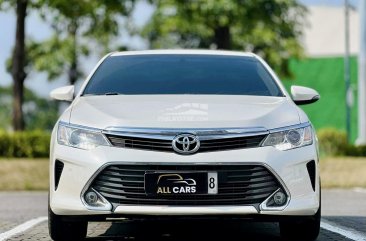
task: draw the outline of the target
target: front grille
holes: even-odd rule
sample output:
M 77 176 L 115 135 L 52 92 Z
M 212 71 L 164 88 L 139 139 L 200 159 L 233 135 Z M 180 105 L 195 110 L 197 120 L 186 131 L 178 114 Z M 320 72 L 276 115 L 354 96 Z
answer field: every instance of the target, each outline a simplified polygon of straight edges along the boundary
M 172 141 L 170 140 L 158 139 L 142 138 L 138 137 L 120 136 L 107 134 L 106 136 L 112 145 L 118 147 L 129 148 L 146 150 L 165 151 L 169 151 L 173 152 L 172 145 L 171 146 Z
M 113 206 L 124 205 L 256 205 L 262 202 L 281 186 L 272 173 L 262 166 L 258 165 L 112 165 L 107 167 L 99 173 L 92 183 L 91 186 L 108 200 Z M 144 175 L 146 171 L 170 171 L 174 173 L 174 171 L 217 171 L 218 175 L 218 194 L 214 195 L 199 195 L 159 196 L 146 196 L 144 188 Z
M 123 136 L 109 134 L 106 134 L 106 136 L 112 145 L 118 147 L 138 149 L 144 150 L 159 151 L 174 152 L 172 145 L 172 140 L 166 139 L 144 138 L 141 137 Z M 198 152 L 207 152 L 227 150 L 241 149 L 246 148 L 258 147 L 265 137 L 267 135 L 257 135 L 255 136 L 249 136 L 229 138 L 223 138 L 203 140 L 200 141 L 200 147 Z
M 257 136 L 240 137 L 234 138 L 227 138 L 219 139 L 205 140 L 201 141 L 201 144 L 199 152 L 207 152 L 212 151 L 227 150 L 236 149 L 247 148 L 258 147 L 266 135 L 261 135 Z

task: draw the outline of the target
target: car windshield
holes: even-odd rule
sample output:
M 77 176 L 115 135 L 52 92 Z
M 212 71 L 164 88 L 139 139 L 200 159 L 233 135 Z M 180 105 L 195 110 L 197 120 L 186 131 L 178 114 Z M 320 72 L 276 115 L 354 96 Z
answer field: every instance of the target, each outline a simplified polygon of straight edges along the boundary
M 137 55 L 115 56 L 108 57 L 100 66 L 91 78 L 82 95 L 115 95 L 119 94 L 128 95 L 153 95 L 176 94 L 224 95 L 245 95 L 268 96 L 283 96 L 283 94 L 278 86 L 261 62 L 253 57 L 239 56 L 213 55 L 179 54 L 181 55 L 169 54 L 150 54 L 145 55 Z

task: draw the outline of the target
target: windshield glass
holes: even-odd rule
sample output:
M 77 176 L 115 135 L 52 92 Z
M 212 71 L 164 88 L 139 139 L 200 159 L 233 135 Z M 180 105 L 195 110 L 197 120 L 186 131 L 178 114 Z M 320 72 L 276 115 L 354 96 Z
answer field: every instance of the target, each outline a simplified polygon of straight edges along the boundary
M 193 55 L 185 54 L 181 55 L 167 54 L 154 54 L 152 55 L 140 55 L 112 56 L 107 58 L 100 66 L 94 74 L 84 90 L 83 95 L 101 95 L 112 94 L 137 95 L 168 94 L 189 94 L 212 95 L 247 95 L 270 96 L 283 96 L 281 90 L 262 64 L 256 59 L 252 57 L 238 56 L 212 55 Z

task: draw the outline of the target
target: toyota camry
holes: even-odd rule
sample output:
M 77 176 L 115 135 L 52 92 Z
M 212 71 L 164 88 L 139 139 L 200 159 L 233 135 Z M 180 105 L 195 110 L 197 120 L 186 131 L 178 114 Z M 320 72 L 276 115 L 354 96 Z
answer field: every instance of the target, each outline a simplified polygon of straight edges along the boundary
M 226 218 L 234 217 L 239 220 L 254 220 L 279 222 L 281 237 L 289 239 L 315 240 L 319 232 L 320 220 L 320 184 L 318 162 L 317 140 L 313 126 L 304 111 L 297 106 L 316 102 L 320 96 L 314 89 L 293 85 L 289 94 L 280 80 L 264 60 L 252 53 L 206 50 L 152 50 L 148 51 L 115 52 L 103 57 L 84 82 L 80 91 L 74 94 L 74 86 L 61 87 L 51 92 L 53 99 L 72 102 L 57 121 L 52 134 L 50 161 L 49 229 L 52 240 L 76 240 L 86 236 L 88 221 L 102 221 L 117 218 L 179 218 L 183 217 Z

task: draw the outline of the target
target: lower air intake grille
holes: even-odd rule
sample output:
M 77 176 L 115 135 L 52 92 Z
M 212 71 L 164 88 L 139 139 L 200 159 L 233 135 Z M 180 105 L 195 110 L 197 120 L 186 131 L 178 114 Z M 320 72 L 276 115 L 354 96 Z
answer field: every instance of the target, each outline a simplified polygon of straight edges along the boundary
M 64 163 L 58 160 L 56 160 L 55 165 L 55 176 L 54 174 L 55 180 L 55 190 L 57 190 L 57 189 L 61 175 L 64 167 Z
M 313 190 L 315 191 L 316 174 L 316 168 L 315 161 L 313 160 L 307 163 L 307 168 L 310 179 L 312 186 Z
M 258 165 L 112 165 L 107 167 L 99 173 L 90 186 L 96 190 L 115 206 L 120 205 L 188 205 L 253 205 L 260 204 L 276 190 L 281 187 L 279 183 L 272 173 L 262 166 Z M 144 175 L 146 171 L 161 171 L 165 172 L 192 171 L 216 171 L 218 174 L 218 194 L 212 195 L 193 195 L 189 196 L 185 195 L 173 196 L 146 196 L 144 188 Z

